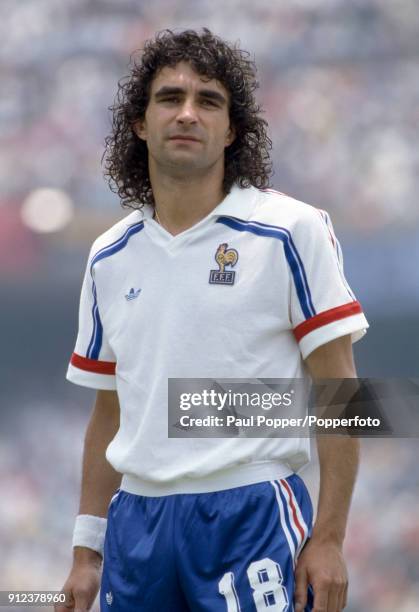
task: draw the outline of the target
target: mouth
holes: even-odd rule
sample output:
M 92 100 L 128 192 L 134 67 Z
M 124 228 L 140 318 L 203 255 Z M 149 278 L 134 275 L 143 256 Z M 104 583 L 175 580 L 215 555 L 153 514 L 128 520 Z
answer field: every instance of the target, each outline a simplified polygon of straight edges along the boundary
M 169 139 L 169 140 L 179 142 L 201 142 L 197 139 L 192 137 L 179 135 L 180 136 L 174 136 Z

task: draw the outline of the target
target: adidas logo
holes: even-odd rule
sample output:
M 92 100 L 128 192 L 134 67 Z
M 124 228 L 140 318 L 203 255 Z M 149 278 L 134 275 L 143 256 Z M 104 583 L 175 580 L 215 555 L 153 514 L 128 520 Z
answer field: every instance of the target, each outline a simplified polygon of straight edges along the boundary
M 107 604 L 110 606 L 112 605 L 113 601 L 113 596 L 111 591 L 108 591 L 105 596 Z
M 141 291 L 141 289 L 135 290 L 133 289 L 135 288 L 131 288 L 128 294 L 124 295 L 128 302 L 129 301 L 134 299 L 137 298 Z

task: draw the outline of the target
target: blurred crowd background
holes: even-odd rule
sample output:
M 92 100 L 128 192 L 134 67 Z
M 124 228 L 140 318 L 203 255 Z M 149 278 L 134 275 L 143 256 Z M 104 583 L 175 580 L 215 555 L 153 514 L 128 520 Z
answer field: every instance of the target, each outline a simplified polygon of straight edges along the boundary
M 264 0 L 152 0 L 2 0 L 0 7 L 0 321 L 3 344 L 0 375 L 0 485 L 3 493 L 0 505 L 0 589 L 60 589 L 71 564 L 71 531 L 77 511 L 83 436 L 93 399 L 93 391 L 74 387 L 63 380 L 75 339 L 79 291 L 89 246 L 97 235 L 126 214 L 102 177 L 101 161 L 104 139 L 110 129 L 109 107 L 114 100 L 118 80 L 127 74 L 130 54 L 161 28 L 207 27 L 228 40 L 238 41 L 257 61 L 260 86 L 258 97 L 270 126 L 275 188 L 329 211 L 344 251 L 346 275 L 372 326 L 355 350 L 359 376 L 417 377 L 419 361 L 419 204 L 419 150 L 417 144 L 419 114 L 419 7 L 416 0 L 298 0 L 279 2 Z M 418 440 L 363 440 L 363 459 L 345 544 L 350 574 L 349 612 L 417 612 L 419 597 L 419 513 Z M 315 499 L 318 475 L 316 460 L 304 474 Z

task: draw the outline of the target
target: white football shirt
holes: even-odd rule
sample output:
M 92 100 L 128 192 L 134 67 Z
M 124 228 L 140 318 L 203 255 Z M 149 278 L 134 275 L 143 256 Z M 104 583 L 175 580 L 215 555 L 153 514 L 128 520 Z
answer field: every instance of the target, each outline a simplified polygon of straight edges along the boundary
M 148 495 L 214 490 L 283 477 L 300 468 L 309 461 L 309 438 L 232 438 L 184 439 L 168 438 L 167 378 L 299 378 L 308 376 L 303 361 L 316 347 L 349 333 L 356 342 L 369 325 L 344 276 L 341 250 L 326 212 L 275 191 L 235 187 L 210 214 L 188 230 L 174 237 L 154 220 L 152 206 L 133 212 L 98 238 L 91 249 L 81 294 L 78 337 L 67 375 L 71 382 L 98 389 L 117 390 L 121 409 L 120 428 L 107 450 L 106 457 L 113 467 L 124 475 L 122 487 L 133 492 Z

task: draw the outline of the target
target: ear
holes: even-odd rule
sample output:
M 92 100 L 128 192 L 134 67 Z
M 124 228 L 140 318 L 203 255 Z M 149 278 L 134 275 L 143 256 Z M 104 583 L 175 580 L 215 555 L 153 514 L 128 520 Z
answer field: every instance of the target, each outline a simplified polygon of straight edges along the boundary
M 143 120 L 137 120 L 133 125 L 133 130 L 139 139 L 147 141 L 147 134 L 146 123 L 145 119 L 141 119 Z
M 236 131 L 233 125 L 231 123 L 230 126 L 227 132 L 225 146 L 226 147 L 230 146 L 235 139 L 236 137 Z

